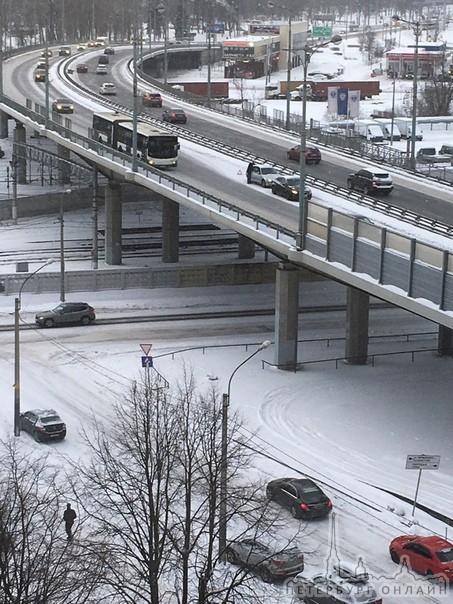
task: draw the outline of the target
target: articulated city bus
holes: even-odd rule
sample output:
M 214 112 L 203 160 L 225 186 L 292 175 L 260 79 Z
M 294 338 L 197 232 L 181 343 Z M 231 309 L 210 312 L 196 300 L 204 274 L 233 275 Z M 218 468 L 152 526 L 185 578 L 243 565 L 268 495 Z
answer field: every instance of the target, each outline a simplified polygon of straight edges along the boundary
M 166 130 L 138 120 L 137 125 L 137 157 L 151 166 L 160 167 L 176 167 L 177 163 L 179 144 L 177 136 Z M 91 138 L 131 156 L 133 149 L 133 120 L 132 116 L 115 112 L 93 113 L 93 124 Z

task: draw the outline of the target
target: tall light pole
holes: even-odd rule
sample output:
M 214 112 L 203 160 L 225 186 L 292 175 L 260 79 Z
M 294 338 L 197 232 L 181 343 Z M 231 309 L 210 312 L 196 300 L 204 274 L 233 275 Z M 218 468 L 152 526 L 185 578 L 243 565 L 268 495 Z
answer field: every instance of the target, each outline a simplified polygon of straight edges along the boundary
M 410 21 L 402 18 L 398 15 L 393 15 L 392 20 L 396 22 L 400 21 L 411 25 L 413 28 L 415 39 L 414 61 L 413 76 L 413 93 L 412 116 L 411 134 L 410 157 L 410 166 L 412 170 L 416 171 L 416 157 L 415 148 L 417 124 L 417 104 L 418 82 L 418 66 L 419 44 L 419 40 L 422 29 L 422 24 L 418 21 Z M 424 23 L 425 26 L 429 24 Z
M 49 260 L 28 276 L 23 282 L 19 290 L 18 295 L 15 299 L 15 308 L 14 315 L 15 319 L 14 340 L 14 373 L 15 377 L 14 386 L 14 436 L 20 436 L 20 353 L 19 324 L 21 304 L 21 294 L 26 283 L 38 272 L 53 262 L 53 260 Z
M 162 2 L 156 8 L 157 12 L 163 16 L 164 22 L 164 64 L 163 68 L 164 74 L 164 84 L 167 85 L 168 75 L 168 26 L 166 9 L 166 5 Z
M 134 1 L 134 22 L 133 45 L 133 116 L 132 147 L 132 172 L 138 172 L 137 147 L 137 116 L 138 112 L 137 71 L 137 46 L 138 24 L 137 4 L 137 0 Z
M 261 351 L 267 348 L 271 345 L 270 341 L 266 340 L 250 355 L 236 367 L 230 376 L 227 388 L 227 392 L 222 395 L 222 412 L 221 435 L 221 465 L 219 515 L 219 557 L 223 557 L 226 548 L 227 526 L 227 503 L 228 463 L 228 410 L 230 399 L 231 382 L 237 371 L 246 363 Z
M 303 47 L 303 83 L 302 106 L 302 117 L 300 141 L 300 156 L 299 165 L 300 173 L 299 196 L 299 219 L 298 230 L 296 240 L 296 245 L 298 249 L 302 250 L 305 244 L 306 222 L 307 215 L 306 208 L 305 186 L 306 184 L 306 172 L 305 153 L 307 137 L 306 124 L 307 100 L 307 82 L 308 68 L 311 57 L 317 50 L 331 43 L 338 44 L 342 41 L 341 35 L 334 35 L 331 39 L 315 46 L 309 46 L 308 44 Z

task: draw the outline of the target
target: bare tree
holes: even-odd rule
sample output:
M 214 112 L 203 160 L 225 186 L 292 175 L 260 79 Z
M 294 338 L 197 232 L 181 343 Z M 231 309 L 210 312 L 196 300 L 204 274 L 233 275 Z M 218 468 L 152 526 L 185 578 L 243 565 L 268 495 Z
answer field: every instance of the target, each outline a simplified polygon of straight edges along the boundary
M 48 457 L 35 458 L 21 452 L 15 442 L 9 441 L 0 443 L 0 590 L 3 604 L 34 604 L 39 601 L 48 604 L 81 604 L 97 601 L 98 564 L 89 552 L 81 551 L 76 544 L 67 544 L 62 523 L 63 506 L 57 480 L 58 470 L 49 466 Z
M 420 91 L 420 96 L 418 100 L 418 116 L 446 116 L 450 115 L 453 98 L 453 82 L 449 78 L 441 79 L 434 79 L 425 85 L 424 89 Z

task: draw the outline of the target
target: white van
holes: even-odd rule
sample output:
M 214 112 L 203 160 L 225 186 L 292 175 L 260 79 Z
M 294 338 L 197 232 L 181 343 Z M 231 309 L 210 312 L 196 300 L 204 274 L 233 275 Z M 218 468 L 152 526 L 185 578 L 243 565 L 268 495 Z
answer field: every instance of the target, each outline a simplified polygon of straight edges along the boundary
M 381 128 L 376 122 L 372 121 L 357 121 L 354 126 L 354 130 L 363 138 L 370 142 L 376 143 L 380 143 L 384 142 L 384 137 L 383 132 Z
M 397 125 L 393 119 L 393 132 L 392 129 L 392 120 L 390 119 L 379 118 L 375 118 L 375 120 L 381 128 L 383 132 L 385 140 L 401 141 L 401 133 Z

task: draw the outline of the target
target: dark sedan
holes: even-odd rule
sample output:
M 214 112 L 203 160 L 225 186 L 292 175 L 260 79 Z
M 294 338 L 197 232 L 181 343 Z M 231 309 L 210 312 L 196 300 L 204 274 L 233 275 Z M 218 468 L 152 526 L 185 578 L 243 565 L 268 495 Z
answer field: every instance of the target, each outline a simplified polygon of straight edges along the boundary
M 53 440 L 63 440 L 66 435 L 66 426 L 55 410 L 51 409 L 45 409 L 43 410 L 37 409 L 24 412 L 20 416 L 20 429 L 25 431 L 32 435 L 37 442 L 41 442 Z
M 226 557 L 229 562 L 249 569 L 260 576 L 264 582 L 269 582 L 296 575 L 304 570 L 304 557 L 302 552 L 296 547 L 287 548 L 280 550 L 276 550 L 253 539 L 244 539 L 244 540 L 228 543 L 226 550 Z
M 305 164 L 319 164 L 321 160 L 321 153 L 319 149 L 315 146 L 311 145 L 307 145 L 305 149 Z M 300 145 L 296 145 L 287 151 L 287 158 L 290 160 L 294 160 L 300 163 Z
M 143 106 L 154 107 L 162 107 L 162 97 L 160 93 L 158 93 L 144 92 L 142 96 L 142 104 Z
M 76 72 L 79 73 L 87 73 L 88 71 L 88 65 L 85 63 L 80 63 L 76 65 Z
M 288 176 L 282 175 L 274 178 L 271 187 L 272 193 L 283 197 L 289 200 L 297 201 L 299 199 L 300 183 L 299 177 L 295 176 Z M 312 190 L 307 186 L 305 186 L 305 199 L 309 201 L 312 197 Z
M 272 481 L 268 483 L 266 491 L 267 498 L 271 501 L 274 501 L 289 509 L 294 518 L 308 519 L 312 518 L 321 517 L 329 514 L 332 508 L 332 502 L 316 483 L 310 479 L 306 478 L 280 478 Z
M 185 124 L 187 121 L 187 116 L 183 109 L 168 109 L 163 112 L 162 117 L 163 121 L 171 123 L 180 123 Z

